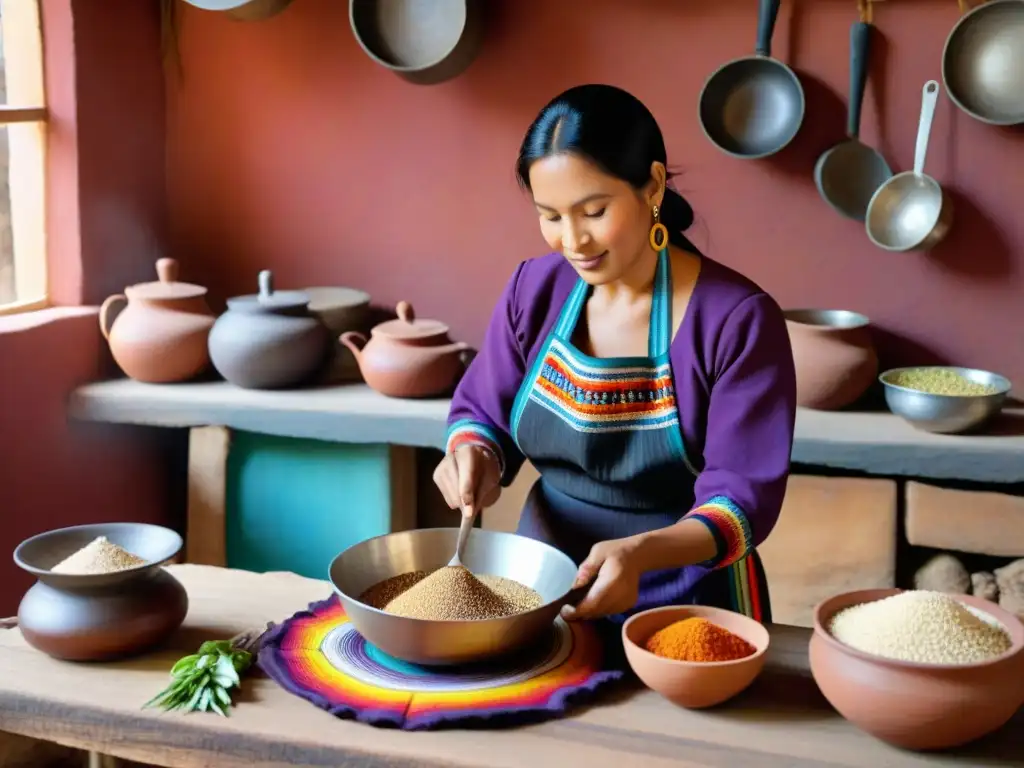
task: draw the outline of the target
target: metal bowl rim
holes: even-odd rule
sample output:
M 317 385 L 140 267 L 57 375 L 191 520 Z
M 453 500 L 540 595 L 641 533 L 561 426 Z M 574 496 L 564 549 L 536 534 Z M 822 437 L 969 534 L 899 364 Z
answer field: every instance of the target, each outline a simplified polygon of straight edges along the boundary
M 572 591 L 572 586 L 557 598 L 546 602 L 531 610 L 502 617 L 483 619 L 453 620 L 436 620 L 402 616 L 379 609 L 364 603 L 341 589 L 331 576 L 336 562 L 355 548 L 376 540 L 404 534 L 426 531 L 448 530 L 458 532 L 458 528 L 449 527 L 424 528 L 380 534 L 351 545 L 333 558 L 328 568 L 328 579 L 340 598 L 351 601 L 367 611 L 393 621 L 397 620 L 418 623 L 422 626 L 429 625 L 438 625 L 449 627 L 472 625 L 480 625 L 490 622 L 504 622 L 528 616 L 544 610 L 549 610 L 552 605 L 562 600 Z M 503 538 L 526 539 L 550 550 L 571 564 L 574 570 L 578 568 L 569 556 L 552 546 L 541 541 L 509 532 L 487 530 L 487 534 Z
M 948 73 L 949 68 L 948 53 L 949 49 L 956 39 L 963 33 L 964 25 L 976 14 L 983 11 L 993 11 L 1000 6 L 1011 5 L 1019 5 L 1024 12 L 1024 5 L 1018 0 L 989 0 L 975 6 L 960 17 L 947 36 L 941 56 L 941 74 L 943 86 L 948 96 L 953 103 L 966 114 L 980 122 L 994 126 L 1007 127 L 1024 124 L 1024 121 L 1015 119 L 1006 120 L 989 118 L 968 107 L 957 94 L 955 89 L 950 87 Z
M 870 317 L 862 313 L 852 310 L 837 308 L 793 307 L 782 310 L 785 321 L 801 325 L 824 330 L 846 331 L 860 329 L 871 325 Z M 822 313 L 824 312 L 841 312 L 859 318 L 856 324 L 839 326 L 813 324 L 789 317 L 790 313 Z
M 878 379 L 883 386 L 892 390 L 930 397 L 961 401 L 972 399 L 978 400 L 1006 396 L 1012 389 L 1012 382 L 1006 377 L 1001 374 L 991 371 L 961 366 L 935 365 L 926 365 L 924 366 L 906 366 L 889 369 L 879 374 Z M 924 392 L 889 382 L 884 378 L 891 374 L 921 370 L 950 370 L 956 372 L 968 371 L 985 374 L 1000 380 L 999 391 L 981 395 L 954 395 Z
M 85 587 L 89 580 L 107 580 L 114 576 L 138 574 L 161 566 L 179 554 L 184 545 L 184 541 L 179 533 L 168 527 L 150 523 L 140 523 L 120 521 L 105 523 L 93 523 L 62 527 L 41 532 L 25 539 L 13 551 L 13 560 L 19 568 L 37 577 L 46 577 L 51 576 L 76 580 Z M 73 574 L 55 573 L 51 570 L 30 565 L 22 557 L 23 551 L 34 543 L 65 533 L 76 531 L 111 529 L 113 528 L 155 529 L 173 534 L 175 542 L 173 549 L 164 557 L 135 566 L 106 573 L 92 574 Z

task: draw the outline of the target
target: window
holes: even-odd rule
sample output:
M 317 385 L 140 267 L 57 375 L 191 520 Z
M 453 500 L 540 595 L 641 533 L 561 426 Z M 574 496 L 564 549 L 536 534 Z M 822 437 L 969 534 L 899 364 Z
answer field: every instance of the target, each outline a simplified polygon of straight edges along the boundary
M 0 314 L 44 307 L 47 301 L 45 210 L 45 178 L 46 112 L 39 0 L 0 0 Z

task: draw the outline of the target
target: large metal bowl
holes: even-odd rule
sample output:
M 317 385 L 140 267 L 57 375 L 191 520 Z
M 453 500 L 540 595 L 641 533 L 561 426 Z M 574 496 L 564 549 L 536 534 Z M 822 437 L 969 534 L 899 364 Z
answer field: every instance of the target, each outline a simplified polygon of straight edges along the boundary
M 569 556 L 542 542 L 508 533 L 475 529 L 470 535 L 462 557 L 463 564 L 474 573 L 511 578 L 539 592 L 544 603 L 534 610 L 501 619 L 465 621 L 433 621 L 396 616 L 362 603 L 357 599 L 370 587 L 391 577 L 417 570 L 428 571 L 447 565 L 455 550 L 458 528 L 430 528 L 383 535 L 355 544 L 334 558 L 329 571 L 330 579 L 353 626 L 368 642 L 395 658 L 423 665 L 448 665 L 472 662 L 503 655 L 532 644 L 549 629 L 567 600 L 578 569 Z
M 929 432 L 947 434 L 960 433 L 979 428 L 1000 412 L 1007 395 L 1012 387 L 1008 379 L 996 373 L 977 369 L 947 366 L 920 366 L 891 369 L 882 373 L 878 378 L 884 387 L 885 400 L 890 410 L 903 418 L 916 428 Z M 971 381 L 997 388 L 993 394 L 970 396 L 931 394 L 890 383 L 889 379 L 902 372 L 928 369 L 952 371 Z

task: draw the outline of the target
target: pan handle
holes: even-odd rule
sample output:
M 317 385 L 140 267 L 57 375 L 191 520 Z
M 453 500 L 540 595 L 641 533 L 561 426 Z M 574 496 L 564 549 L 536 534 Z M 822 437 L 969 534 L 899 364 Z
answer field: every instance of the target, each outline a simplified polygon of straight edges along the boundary
M 851 138 L 858 138 L 861 119 L 861 113 L 867 78 L 872 26 L 869 22 L 858 21 L 851 26 L 850 39 L 851 56 L 850 63 L 850 99 L 848 113 L 847 135 Z
M 760 0 L 757 35 L 757 41 L 755 52 L 757 56 L 771 57 L 771 44 L 774 30 L 780 6 L 782 0 Z
M 937 81 L 931 80 L 926 82 L 923 88 L 921 113 L 915 150 L 914 171 L 915 175 L 919 176 L 923 174 L 924 170 L 931 129 L 936 107 L 939 87 Z

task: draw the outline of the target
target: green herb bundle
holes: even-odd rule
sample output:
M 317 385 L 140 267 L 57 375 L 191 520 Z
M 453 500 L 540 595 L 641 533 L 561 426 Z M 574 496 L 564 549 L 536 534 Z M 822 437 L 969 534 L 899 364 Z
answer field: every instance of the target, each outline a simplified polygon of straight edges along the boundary
M 171 682 L 165 689 L 145 704 L 143 708 L 158 707 L 167 711 L 180 710 L 187 712 L 214 712 L 225 717 L 233 703 L 231 691 L 240 687 L 242 677 L 252 664 L 255 650 L 263 631 L 243 634 L 229 640 L 203 642 L 196 653 L 185 657 L 176 662 L 170 672 Z

